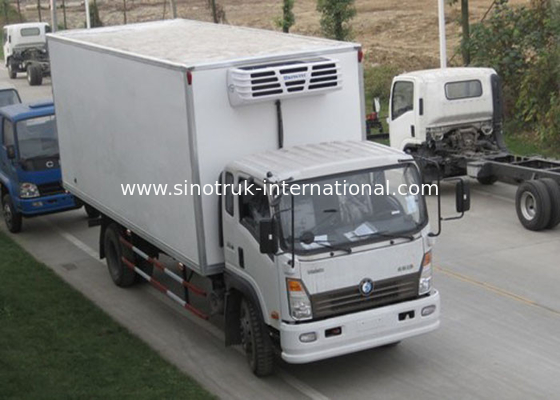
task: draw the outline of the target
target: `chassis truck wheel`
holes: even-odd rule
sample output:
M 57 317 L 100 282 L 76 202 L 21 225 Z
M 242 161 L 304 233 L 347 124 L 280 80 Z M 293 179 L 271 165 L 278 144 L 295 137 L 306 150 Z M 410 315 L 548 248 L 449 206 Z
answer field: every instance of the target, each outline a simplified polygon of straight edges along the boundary
M 241 303 L 240 318 L 241 342 L 251 369 L 255 375 L 260 377 L 270 375 L 272 372 L 274 364 L 274 355 L 271 341 L 264 323 L 257 309 L 254 304 L 246 299 L 243 299 Z
M 105 254 L 109 272 L 114 283 L 120 287 L 130 287 L 135 281 L 135 272 L 122 263 L 121 258 L 124 254 L 129 259 L 131 259 L 127 253 L 129 253 L 128 249 L 124 248 L 121 244 L 119 240 L 120 235 L 118 226 L 116 223 L 112 223 L 106 228 L 104 236 L 104 242 Z
M 38 86 L 42 84 L 43 75 L 42 74 L 42 70 L 40 66 L 32 64 L 27 65 L 27 79 L 30 86 Z
M 8 229 L 11 233 L 17 233 L 21 231 L 22 227 L 22 217 L 21 213 L 17 212 L 14 206 L 9 194 L 6 194 L 2 200 L 2 207 L 4 220 L 6 225 Z
M 9 60 L 8 63 L 8 74 L 10 79 L 16 79 L 17 77 L 17 73 L 16 64 Z
M 533 180 L 522 183 L 519 187 L 516 196 L 516 209 L 519 220 L 526 229 L 534 231 L 539 231 L 544 229 L 550 221 L 551 213 L 551 199 L 546 184 L 538 180 Z
M 560 187 L 558 183 L 554 180 L 550 178 L 544 178 L 539 181 L 544 183 L 548 190 L 551 201 L 551 214 L 550 219 L 546 227 L 548 229 L 552 229 L 556 227 L 560 222 Z
M 492 185 L 497 182 L 498 178 L 494 176 L 484 176 L 486 177 L 481 177 L 477 178 L 477 180 L 480 184 L 485 185 Z
M 93 219 L 99 218 L 100 216 L 100 212 L 96 209 L 93 207 L 86 204 L 85 203 L 84 208 L 86 213 L 88 217 L 88 218 Z

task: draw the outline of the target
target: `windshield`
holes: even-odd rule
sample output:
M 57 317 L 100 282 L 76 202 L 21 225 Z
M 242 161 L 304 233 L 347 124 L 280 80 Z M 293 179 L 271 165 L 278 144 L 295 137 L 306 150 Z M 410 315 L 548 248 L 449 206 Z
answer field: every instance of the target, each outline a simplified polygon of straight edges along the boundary
M 282 246 L 289 251 L 292 241 L 292 201 L 296 253 L 327 251 L 334 249 L 347 249 L 358 244 L 391 238 L 396 238 L 416 232 L 427 223 L 427 214 L 425 204 L 421 194 L 422 183 L 416 166 L 410 163 L 382 169 L 373 169 L 332 177 L 297 183 L 299 187 L 308 190 L 301 190 L 299 195 L 285 194 L 280 200 L 280 222 L 282 233 Z
M 17 135 L 20 158 L 23 160 L 38 158 L 58 157 L 59 153 L 55 116 L 43 116 L 24 120 L 17 123 Z
M 14 90 L 4 90 L 0 91 L 0 107 L 2 107 L 10 105 L 17 104 L 21 102 L 19 97 L 16 91 Z

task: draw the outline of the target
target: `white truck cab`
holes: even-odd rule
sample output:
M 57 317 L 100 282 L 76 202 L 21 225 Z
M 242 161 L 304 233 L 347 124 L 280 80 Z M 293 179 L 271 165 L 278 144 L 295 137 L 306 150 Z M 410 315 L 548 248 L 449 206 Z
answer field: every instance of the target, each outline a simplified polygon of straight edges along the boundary
M 368 142 L 333 142 L 300 146 L 252 155 L 227 165 L 223 180 L 239 186 L 249 179 L 257 188 L 254 196 L 234 196 L 230 191 L 221 205 L 227 280 L 250 282 L 259 299 L 266 324 L 277 332 L 282 358 L 289 363 L 305 363 L 369 348 L 398 342 L 408 337 L 434 330 L 439 326 L 439 293 L 432 287 L 431 244 L 426 207 L 423 196 L 397 193 L 398 185 L 421 184 L 420 173 L 412 158 L 388 147 Z M 273 245 L 269 252 L 255 251 L 255 244 L 263 240 L 261 235 L 268 222 L 272 222 L 273 242 L 279 243 L 279 249 Z M 373 196 L 353 192 L 362 185 L 384 185 L 390 181 L 391 196 Z M 275 196 L 270 194 L 282 182 L 286 183 L 286 194 Z M 340 194 L 328 195 L 328 187 L 334 188 L 336 183 L 340 184 Z
M 35 22 L 33 23 L 26 23 L 7 25 L 3 27 L 3 40 L 4 64 L 8 69 L 8 74 L 11 79 L 15 79 L 18 72 L 27 72 L 30 85 L 39 84 L 39 73 L 41 73 L 41 82 L 42 76 L 48 73 L 48 62 L 45 66 L 45 60 L 48 60 L 46 40 L 46 34 L 51 31 L 50 24 L 42 22 Z
M 441 156 L 445 158 L 453 154 L 465 154 L 491 150 L 499 150 L 503 147 L 502 136 L 502 102 L 500 80 L 495 71 L 489 68 L 447 68 L 410 72 L 395 77 L 392 84 L 388 121 L 391 147 L 422 156 L 429 157 Z M 448 170 L 444 176 L 452 176 L 458 174 Z

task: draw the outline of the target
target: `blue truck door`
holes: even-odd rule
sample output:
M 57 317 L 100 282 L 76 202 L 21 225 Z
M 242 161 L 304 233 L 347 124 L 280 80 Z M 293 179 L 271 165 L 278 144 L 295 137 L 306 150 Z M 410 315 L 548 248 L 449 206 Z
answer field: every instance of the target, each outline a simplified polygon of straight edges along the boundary
M 14 164 L 14 160 L 10 159 L 8 155 L 8 150 L 11 148 L 14 152 L 16 148 L 14 131 L 12 122 L 5 118 L 2 118 L 1 128 L 2 130 L 2 150 L 0 156 L 0 162 L 2 179 L 8 188 L 12 187 L 13 188 L 17 187 L 17 177 Z M 11 193 L 12 197 L 16 195 L 15 193 Z M 8 185 L 11 181 L 12 185 Z

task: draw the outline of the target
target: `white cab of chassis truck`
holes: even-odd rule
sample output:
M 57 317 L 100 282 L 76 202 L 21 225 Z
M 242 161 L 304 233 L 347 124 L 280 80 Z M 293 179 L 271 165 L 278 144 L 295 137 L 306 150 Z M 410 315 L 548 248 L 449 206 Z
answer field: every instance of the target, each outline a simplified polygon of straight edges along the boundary
M 270 374 L 275 350 L 289 363 L 304 363 L 389 344 L 436 329 L 439 324 L 439 294 L 432 286 L 431 250 L 433 245 L 424 198 L 405 189 L 422 180 L 412 157 L 394 149 L 365 141 L 361 49 L 359 45 L 261 30 L 181 20 L 49 34 L 49 41 L 64 185 L 70 192 L 101 213 L 100 256 L 106 257 L 111 277 L 121 287 L 135 282 L 120 257 L 127 254 L 117 238 L 123 234 L 147 255 L 167 254 L 203 278 L 210 285 L 213 312 L 224 315 L 226 345 L 242 344 L 256 375 Z M 223 193 L 150 195 L 123 195 L 121 184 L 165 184 L 182 192 L 184 184 L 215 185 L 217 181 L 223 184 Z M 388 182 L 391 195 L 356 194 L 350 187 Z M 339 193 L 327 192 L 338 183 Z

